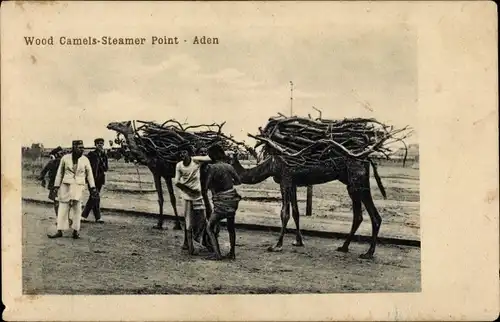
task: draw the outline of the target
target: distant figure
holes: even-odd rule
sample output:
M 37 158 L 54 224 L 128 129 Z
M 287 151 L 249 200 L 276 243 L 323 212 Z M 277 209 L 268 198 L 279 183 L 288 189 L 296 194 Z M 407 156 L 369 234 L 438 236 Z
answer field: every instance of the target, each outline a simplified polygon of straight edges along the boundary
M 91 166 L 97 192 L 100 194 L 102 187 L 105 183 L 105 174 L 108 170 L 108 158 L 105 152 L 104 147 L 104 138 L 96 138 L 94 142 L 96 149 L 88 153 L 87 156 Z M 96 196 L 98 197 L 93 199 L 91 195 L 88 200 L 82 213 L 83 222 L 84 220 L 85 222 L 89 215 L 91 210 L 93 211 L 96 223 L 101 223 L 105 222 L 101 219 L 100 204 L 100 196 Z
M 241 197 L 233 186 L 241 184 L 240 178 L 234 168 L 229 164 L 225 162 L 226 156 L 223 149 L 218 145 L 213 145 L 208 150 L 209 157 L 216 163 L 209 165 L 206 183 L 206 189 L 212 190 L 213 212 L 209 218 L 208 227 L 208 233 L 210 237 L 211 244 L 214 248 L 216 261 L 223 258 L 221 254 L 216 234 L 217 227 L 221 220 L 227 219 L 227 227 L 229 235 L 230 245 L 230 250 L 226 257 L 229 259 L 235 259 L 235 241 L 236 237 L 235 230 L 235 216 Z
M 174 181 L 175 185 L 179 188 L 181 197 L 184 201 L 185 235 L 183 249 L 188 249 L 190 255 L 194 255 L 194 250 L 193 239 L 200 243 L 200 237 L 202 237 L 206 227 L 205 208 L 202 193 L 200 174 L 200 168 L 202 163 L 212 161 L 208 156 L 193 156 L 194 152 L 191 147 L 187 147 L 180 151 L 181 161 L 177 163 Z
M 38 179 L 41 183 L 42 187 L 46 187 L 46 182 L 45 178 L 48 174 L 49 179 L 47 187 L 48 191 L 49 189 L 48 199 L 54 201 L 54 208 L 56 216 L 57 216 L 58 209 L 59 203 L 56 196 L 53 192 L 54 183 L 59 165 L 63 154 L 63 149 L 59 146 L 52 150 L 49 155 L 50 159 L 41 172 Z
M 82 209 L 82 194 L 87 180 L 89 188 L 91 194 L 94 198 L 98 196 L 90 163 L 87 157 L 83 155 L 84 147 L 82 140 L 76 140 L 72 142 L 72 153 L 62 156 L 54 183 L 53 194 L 58 196 L 59 204 L 57 219 L 57 233 L 53 235 L 48 235 L 49 238 L 59 238 L 63 236 L 62 231 L 69 229 L 69 218 L 72 217 L 73 221 L 71 225 L 73 232 L 72 237 L 76 239 L 80 238 L 79 234 Z

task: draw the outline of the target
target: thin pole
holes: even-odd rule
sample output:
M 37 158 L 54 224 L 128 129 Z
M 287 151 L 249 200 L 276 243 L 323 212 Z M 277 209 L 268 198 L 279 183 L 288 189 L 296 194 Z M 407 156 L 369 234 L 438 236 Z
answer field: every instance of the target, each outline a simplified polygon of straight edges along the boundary
M 290 99 L 290 115 L 293 116 L 293 87 L 294 85 L 292 81 L 290 81 L 291 90 Z

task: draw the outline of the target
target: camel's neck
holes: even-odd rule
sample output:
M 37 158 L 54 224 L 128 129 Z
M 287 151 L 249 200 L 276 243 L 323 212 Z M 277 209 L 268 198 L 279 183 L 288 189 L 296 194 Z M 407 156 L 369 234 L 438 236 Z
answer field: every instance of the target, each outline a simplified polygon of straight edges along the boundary
M 242 166 L 237 158 L 233 162 L 233 166 L 236 171 L 240 177 L 242 184 L 255 184 L 259 183 L 272 176 L 277 175 L 273 171 L 273 162 L 272 158 L 269 158 L 262 163 L 252 168 L 245 168 Z
M 138 146 L 135 140 L 134 135 L 133 133 L 126 133 L 128 134 L 124 134 L 128 146 L 130 150 L 140 163 L 147 164 L 147 158 L 145 154 L 143 152 Z

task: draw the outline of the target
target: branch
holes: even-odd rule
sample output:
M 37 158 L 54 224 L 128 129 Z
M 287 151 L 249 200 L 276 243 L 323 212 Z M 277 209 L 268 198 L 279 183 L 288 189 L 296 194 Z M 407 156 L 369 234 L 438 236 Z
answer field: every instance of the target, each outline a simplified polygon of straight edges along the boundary
M 322 111 L 313 106 L 312 107 L 313 109 L 319 112 L 319 120 L 323 119 L 322 118 Z

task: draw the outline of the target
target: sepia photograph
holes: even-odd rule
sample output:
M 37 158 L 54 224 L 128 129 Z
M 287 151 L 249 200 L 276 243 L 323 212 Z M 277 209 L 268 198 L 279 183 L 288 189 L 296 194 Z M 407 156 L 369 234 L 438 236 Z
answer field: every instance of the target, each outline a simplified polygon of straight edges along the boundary
M 300 26 L 281 26 L 247 31 L 225 28 L 211 30 L 206 45 L 196 45 L 187 31 L 170 38 L 177 47 L 157 47 L 157 38 L 145 39 L 143 47 L 126 41 L 135 37 L 118 37 L 116 46 L 106 47 L 109 35 L 99 43 L 82 48 L 75 44 L 81 38 L 53 35 L 48 38 L 54 45 L 35 45 L 36 36 L 27 37 L 22 55 L 33 58 L 26 85 L 32 94 L 24 99 L 32 111 L 25 121 L 33 123 L 43 115 L 56 115 L 61 124 L 23 133 L 23 291 L 29 294 L 158 294 L 375 292 L 380 291 L 414 292 L 420 290 L 420 239 L 417 98 L 416 33 L 412 25 L 395 24 L 379 26 L 357 26 L 300 30 Z M 225 228 L 212 240 L 213 226 L 225 222 Z M 82 276 L 81 283 L 68 284 L 77 270 Z M 211 262 L 206 257 L 220 259 L 228 252 L 227 260 Z M 258 41 L 258 46 L 244 45 Z
M 2 131 L 2 146 L 12 136 L 7 151 L 19 154 L 15 181 L 9 181 L 9 191 L 17 192 L 20 212 L 6 215 L 18 217 L 20 295 L 34 300 L 41 296 L 180 295 L 304 295 L 423 294 L 423 255 L 434 241 L 423 234 L 423 197 L 441 193 L 432 188 L 433 175 L 428 172 L 424 191 L 420 167 L 430 169 L 438 147 L 426 155 L 421 146 L 437 138 L 430 135 L 433 120 L 423 116 L 430 107 L 422 94 L 428 83 L 422 76 L 421 66 L 428 57 L 422 51 L 423 28 L 412 15 L 412 8 L 360 2 L 345 10 L 358 18 L 326 13 L 341 3 L 311 2 L 188 3 L 184 2 L 16 2 L 2 5 L 2 25 L 16 32 L 9 36 L 2 30 L 2 106 L 2 126 L 16 124 L 15 133 Z M 486 219 L 496 222 L 498 240 L 498 210 Z M 442 82 L 433 93 L 447 90 Z M 492 259 L 498 263 L 498 242 Z M 442 207 L 429 215 L 439 217 Z M 398 319 L 397 313 L 386 318 Z

